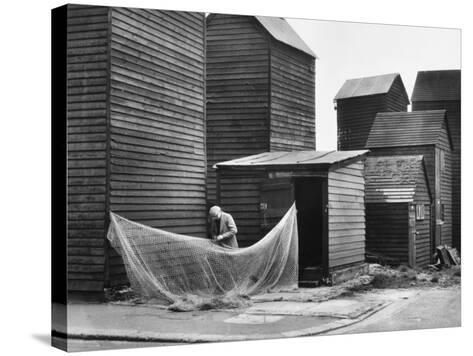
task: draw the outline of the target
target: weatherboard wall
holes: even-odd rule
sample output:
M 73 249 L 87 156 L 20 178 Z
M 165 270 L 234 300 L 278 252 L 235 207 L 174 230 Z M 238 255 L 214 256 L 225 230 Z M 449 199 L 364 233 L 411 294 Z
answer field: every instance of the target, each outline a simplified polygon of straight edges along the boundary
M 448 146 L 446 144 L 448 141 L 447 133 L 444 129 L 443 135 L 445 144 L 441 144 L 445 155 L 445 168 L 442 174 L 436 173 L 438 165 L 437 161 L 439 154 L 434 145 L 412 146 L 397 147 L 375 148 L 370 148 L 370 155 L 375 156 L 410 155 L 422 155 L 424 159 L 427 175 L 431 189 L 432 202 L 431 209 L 431 221 L 432 247 L 431 256 L 435 245 L 434 237 L 436 222 L 436 218 L 438 215 L 435 210 L 434 201 L 440 197 L 445 206 L 445 221 L 441 228 L 442 243 L 450 243 L 451 239 L 451 163 L 449 159 L 450 153 Z M 437 184 L 437 189 L 434 188 Z
M 67 77 L 68 183 L 68 291 L 73 292 L 103 294 L 103 287 L 127 281 L 122 259 L 108 244 L 106 237 L 109 210 L 136 221 L 173 232 L 205 237 L 207 223 L 205 181 L 206 172 L 205 135 L 205 14 L 197 13 L 74 5 L 68 5 Z
M 416 183 L 416 192 L 414 196 L 413 204 L 420 205 L 424 205 L 424 210 L 425 214 L 423 220 L 416 220 L 415 252 L 416 260 L 416 266 L 421 267 L 427 266 L 431 261 L 431 252 L 433 248 L 431 240 L 431 198 L 431 188 L 428 184 L 426 171 L 423 169 L 419 171 Z
M 315 59 L 291 47 L 271 39 L 270 44 L 270 91 L 270 151 L 315 150 Z
M 410 204 L 414 205 L 423 204 L 425 211 L 425 219 L 415 221 L 415 262 L 417 267 L 424 267 L 431 263 L 432 244 L 431 241 L 431 207 L 430 192 L 427 183 L 427 176 L 422 168 L 418 173 L 415 185 L 415 192 L 412 202 L 366 202 L 366 249 L 371 252 L 389 257 L 399 264 L 409 264 L 409 214 Z M 393 182 L 393 187 L 400 186 Z
M 269 46 L 266 34 L 258 29 L 256 18 L 249 16 L 238 16 L 215 14 L 207 19 L 206 40 L 206 50 L 207 56 L 206 63 L 206 112 L 207 180 L 207 198 L 210 204 L 216 203 L 216 174 L 212 166 L 216 163 L 269 150 L 268 140 L 269 130 L 268 103 L 269 63 L 268 50 Z
M 104 287 L 105 269 L 105 243 L 106 219 L 107 163 L 106 159 L 107 141 L 107 88 L 108 76 L 107 71 L 109 60 L 107 53 L 109 28 L 108 23 L 108 8 L 104 7 L 73 5 L 67 5 L 67 151 L 68 171 L 67 182 L 68 200 L 67 207 L 68 231 L 67 242 L 68 250 L 67 263 L 69 292 L 102 292 Z
M 338 150 L 349 150 L 364 149 L 372 125 L 377 113 L 382 112 L 392 112 L 407 111 L 408 101 L 405 96 L 405 90 L 399 75 L 394 81 L 390 90 L 386 93 L 381 94 L 338 99 L 336 103 L 338 135 Z
M 449 124 L 450 132 L 452 138 L 453 148 L 451 153 L 452 167 L 452 243 L 454 247 L 461 249 L 461 165 L 461 101 L 416 101 L 412 100 L 412 111 L 427 110 L 439 110 L 443 109 L 447 111 L 447 116 Z
M 366 203 L 366 209 L 367 219 L 366 226 L 366 248 L 370 252 L 387 256 L 393 259 L 398 263 L 408 264 L 409 260 L 408 256 L 409 248 L 408 240 L 409 232 L 409 203 Z
M 270 34 L 255 17 L 217 14 L 212 14 L 207 17 L 206 42 L 206 104 L 207 192 L 208 205 L 213 205 L 217 201 L 216 190 L 216 173 L 212 167 L 216 163 L 267 151 L 288 151 L 292 150 L 315 149 L 315 58 L 308 54 L 272 38 Z
M 330 270 L 334 270 L 338 268 L 364 262 L 365 258 L 365 207 L 364 196 L 365 192 L 364 169 L 364 160 L 360 159 L 353 162 L 331 166 L 328 175 L 328 266 Z
M 205 17 L 203 13 L 197 13 L 121 8 L 111 8 L 111 20 L 110 55 L 111 59 L 110 100 L 110 209 L 120 215 L 143 224 L 173 232 L 202 237 L 206 236 L 205 174 L 206 176 L 204 105 L 205 53 L 204 43 Z M 110 283 L 115 284 L 127 281 L 121 258 L 112 249 L 109 261 Z

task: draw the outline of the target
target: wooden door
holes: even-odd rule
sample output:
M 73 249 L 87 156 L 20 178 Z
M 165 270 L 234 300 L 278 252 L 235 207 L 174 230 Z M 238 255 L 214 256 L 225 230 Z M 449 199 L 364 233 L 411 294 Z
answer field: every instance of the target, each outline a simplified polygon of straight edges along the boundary
M 416 238 L 417 234 L 416 227 L 416 211 L 415 204 L 409 204 L 409 210 L 408 215 L 409 213 L 408 244 L 408 259 L 410 267 L 415 267 L 416 263 Z
M 284 178 L 280 179 L 268 179 L 261 184 L 260 206 L 261 222 L 261 228 L 263 235 L 269 231 L 277 224 L 294 202 L 294 189 L 293 184 L 290 178 Z

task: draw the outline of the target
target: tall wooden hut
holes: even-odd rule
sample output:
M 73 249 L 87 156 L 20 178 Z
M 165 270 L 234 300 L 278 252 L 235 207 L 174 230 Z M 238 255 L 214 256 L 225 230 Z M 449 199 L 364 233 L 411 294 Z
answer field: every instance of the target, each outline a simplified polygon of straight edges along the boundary
M 70 293 L 102 294 L 104 285 L 125 282 L 126 276 L 120 256 L 108 247 L 106 236 L 109 210 L 142 223 L 179 233 L 201 236 L 206 234 L 204 119 L 205 71 L 205 14 L 199 13 L 77 5 L 67 5 L 67 43 L 62 44 L 67 50 L 67 72 L 67 81 L 68 237 L 68 289 Z
M 366 146 L 371 151 L 370 156 L 413 155 L 422 155 L 424 159 L 428 178 L 431 188 L 432 203 L 431 214 L 432 248 L 440 244 L 451 244 L 452 239 L 451 200 L 451 154 L 452 142 L 445 110 L 432 110 L 428 111 L 381 113 L 377 115 L 370 132 Z
M 431 260 L 432 243 L 431 238 L 431 194 L 425 166 L 422 155 L 415 156 L 372 156 L 367 158 L 365 164 L 365 193 L 366 215 L 366 247 L 367 251 L 389 257 L 393 262 L 407 264 L 412 267 L 423 267 L 429 264 Z
M 400 74 L 395 73 L 347 80 L 340 89 L 334 99 L 337 115 L 338 137 L 338 150 L 349 150 L 364 149 L 372 125 L 377 113 L 382 112 L 395 112 L 406 111 L 409 104 L 409 99 L 402 80 Z
M 207 186 L 209 204 L 214 204 L 216 200 L 216 177 L 212 166 L 218 162 L 268 151 L 315 150 L 315 62 L 316 56 L 284 19 L 272 17 L 226 15 L 222 14 L 210 14 L 207 19 L 206 54 L 206 72 L 207 76 L 206 89 L 206 110 Z
M 452 157 L 452 243 L 455 248 L 461 249 L 461 70 L 436 70 L 434 71 L 422 71 L 418 72 L 412 96 L 411 98 L 413 111 L 424 110 L 431 110 L 446 109 L 453 144 Z
M 269 231 L 281 218 L 294 202 L 296 202 L 299 239 L 299 277 L 301 285 L 315 285 L 320 279 L 329 277 L 336 282 L 351 276 L 364 267 L 365 250 L 364 160 L 368 150 L 358 151 L 327 151 L 268 152 L 216 164 L 218 183 L 217 189 L 218 201 L 222 208 L 235 216 L 239 232 L 237 238 L 240 245 L 245 246 L 255 243 Z M 251 186 L 251 194 L 241 192 Z M 250 186 L 254 180 L 259 180 L 259 185 Z

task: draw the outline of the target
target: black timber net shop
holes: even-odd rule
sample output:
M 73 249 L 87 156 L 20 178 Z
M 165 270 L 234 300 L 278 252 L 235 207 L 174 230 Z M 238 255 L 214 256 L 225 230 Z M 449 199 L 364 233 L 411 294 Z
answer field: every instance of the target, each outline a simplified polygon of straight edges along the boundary
M 241 217 L 237 222 L 239 230 L 238 238 L 241 246 L 251 245 L 273 228 L 295 201 L 296 205 L 299 242 L 299 286 L 313 286 L 327 278 L 336 283 L 349 278 L 365 269 L 365 213 L 364 196 L 365 192 L 364 171 L 364 163 L 367 150 L 356 151 L 309 151 L 287 152 L 268 152 L 214 164 L 217 175 L 217 200 L 223 209 L 231 213 L 237 213 Z

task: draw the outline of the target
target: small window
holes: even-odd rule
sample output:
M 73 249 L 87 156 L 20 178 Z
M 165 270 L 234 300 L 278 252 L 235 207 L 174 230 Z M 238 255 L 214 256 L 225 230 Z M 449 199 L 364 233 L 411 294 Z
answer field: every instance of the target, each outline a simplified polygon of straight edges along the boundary
M 416 220 L 424 220 L 425 218 L 425 206 L 423 204 L 419 204 L 417 205 L 416 206 Z
M 440 218 L 443 223 L 445 220 L 445 205 L 443 204 L 441 204 L 440 209 Z

